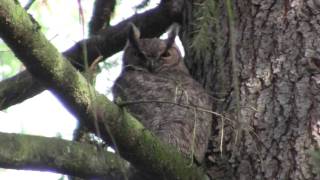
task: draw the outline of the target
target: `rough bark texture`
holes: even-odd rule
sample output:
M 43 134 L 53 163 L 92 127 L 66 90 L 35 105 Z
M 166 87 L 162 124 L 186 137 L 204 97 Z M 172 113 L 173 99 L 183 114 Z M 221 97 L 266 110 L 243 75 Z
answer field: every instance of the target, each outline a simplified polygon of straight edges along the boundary
M 191 41 L 196 35 L 194 31 L 200 23 L 195 17 L 199 17 L 199 6 L 193 4 L 189 1 L 185 7 L 182 41 L 186 48 L 186 60 L 195 78 L 201 81 L 208 90 L 216 97 L 223 98 L 224 101 L 217 101 L 218 106 L 214 110 L 224 114 L 235 121 L 239 122 L 239 126 L 235 126 L 228 122 L 217 118 L 215 123 L 218 128 L 214 129 L 211 147 L 208 157 L 209 172 L 213 177 L 223 179 L 320 179 L 308 151 L 317 149 L 320 141 L 318 127 L 320 115 L 320 88 L 319 83 L 320 78 L 318 66 L 320 47 L 319 35 L 320 31 L 319 20 L 320 5 L 319 1 L 307 0 L 290 0 L 280 1 L 270 0 L 232 1 L 233 11 L 235 18 L 235 44 L 231 43 L 226 0 L 215 1 L 216 5 L 216 21 L 212 21 L 209 31 L 214 40 L 210 45 L 210 51 L 197 57 L 195 48 L 190 45 Z M 235 82 L 231 75 L 236 72 L 232 64 L 230 49 L 233 45 L 236 49 L 235 57 L 239 72 L 236 76 L 239 82 L 239 87 L 234 87 Z M 220 147 L 222 121 L 224 123 L 223 148 L 222 153 Z M 236 90 L 239 90 L 240 102 L 236 101 Z M 241 109 L 237 114 L 237 103 Z

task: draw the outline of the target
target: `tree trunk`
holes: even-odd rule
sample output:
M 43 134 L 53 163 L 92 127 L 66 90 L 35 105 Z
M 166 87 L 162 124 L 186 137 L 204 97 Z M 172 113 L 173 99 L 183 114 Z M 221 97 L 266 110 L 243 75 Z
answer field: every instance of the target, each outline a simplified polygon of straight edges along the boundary
M 183 19 L 183 30 L 181 38 L 186 51 L 186 62 L 193 76 L 203 84 L 213 97 L 214 111 L 222 114 L 224 118 L 216 117 L 214 121 L 211 147 L 207 157 L 208 173 L 217 179 L 320 179 L 319 173 L 316 168 L 310 155 L 310 151 L 317 149 L 319 144 L 320 94 L 320 76 L 319 71 L 320 63 L 320 29 L 319 22 L 320 2 L 312 0 L 286 0 L 282 1 L 266 0 L 239 1 L 231 0 L 232 11 L 228 11 L 228 0 L 211 0 L 201 1 L 202 5 L 198 5 L 199 1 L 188 1 L 185 5 Z

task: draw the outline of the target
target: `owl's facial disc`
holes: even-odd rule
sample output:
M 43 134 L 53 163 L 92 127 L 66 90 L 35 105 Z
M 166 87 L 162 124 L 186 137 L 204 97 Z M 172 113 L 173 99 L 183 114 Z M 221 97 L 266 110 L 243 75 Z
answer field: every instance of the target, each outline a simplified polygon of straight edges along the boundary
M 170 60 L 170 57 L 171 55 L 169 50 L 166 50 L 160 53 L 155 57 L 151 57 L 147 59 L 147 66 L 149 71 L 152 72 L 158 72 L 162 70 L 166 65 L 166 61 Z

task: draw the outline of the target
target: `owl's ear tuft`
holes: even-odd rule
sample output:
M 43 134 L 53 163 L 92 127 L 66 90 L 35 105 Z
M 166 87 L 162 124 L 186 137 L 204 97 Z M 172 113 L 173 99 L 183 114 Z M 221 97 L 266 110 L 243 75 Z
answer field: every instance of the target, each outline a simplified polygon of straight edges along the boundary
M 166 41 L 167 45 L 167 49 L 169 49 L 171 47 L 175 40 L 175 38 L 178 34 L 180 29 L 180 26 L 176 23 L 175 23 L 171 25 L 169 29 L 168 37 Z
M 129 30 L 128 37 L 128 41 L 130 44 L 131 45 L 136 48 L 139 49 L 138 42 L 140 38 L 140 31 L 133 23 L 129 23 Z

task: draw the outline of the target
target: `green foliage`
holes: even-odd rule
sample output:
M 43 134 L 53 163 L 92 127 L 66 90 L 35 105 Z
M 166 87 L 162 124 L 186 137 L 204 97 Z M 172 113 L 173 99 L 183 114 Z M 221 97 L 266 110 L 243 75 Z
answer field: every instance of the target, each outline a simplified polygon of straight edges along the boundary
M 18 60 L 10 49 L 4 42 L 0 41 L 0 80 L 2 80 L 13 76 L 23 69 L 23 67 L 22 63 Z M 44 34 L 48 31 L 48 27 L 44 27 L 44 25 L 46 21 L 44 18 L 46 16 L 41 15 L 40 9 L 45 7 L 47 3 L 33 3 L 33 4 L 28 11 L 28 12 L 32 12 L 32 15 L 37 21 L 41 26 L 41 30 Z
M 65 180 L 65 176 L 63 175 L 57 180 Z
M 311 156 L 313 164 L 315 167 L 315 168 L 318 172 L 319 174 L 320 170 L 320 150 L 312 151 L 310 149 L 309 153 Z
M 211 0 L 206 0 L 201 3 L 197 4 L 196 3 L 196 7 L 195 18 L 196 16 L 195 25 L 195 29 L 193 33 L 193 37 L 192 41 L 191 46 L 195 51 L 195 54 L 197 58 L 198 58 L 205 54 L 213 49 L 212 46 L 216 41 L 216 37 L 212 36 L 213 32 L 216 28 L 217 20 L 217 5 L 215 1 Z
M 2 42 L 0 42 L 0 80 L 5 79 L 12 76 L 18 72 L 22 67 L 22 66 L 21 62 L 17 59 L 11 50 Z
M 113 58 L 115 59 L 110 58 L 106 61 L 101 62 L 99 65 L 101 69 L 107 69 L 105 70 L 110 69 L 111 69 L 111 68 L 119 66 L 120 57 L 116 58 Z

